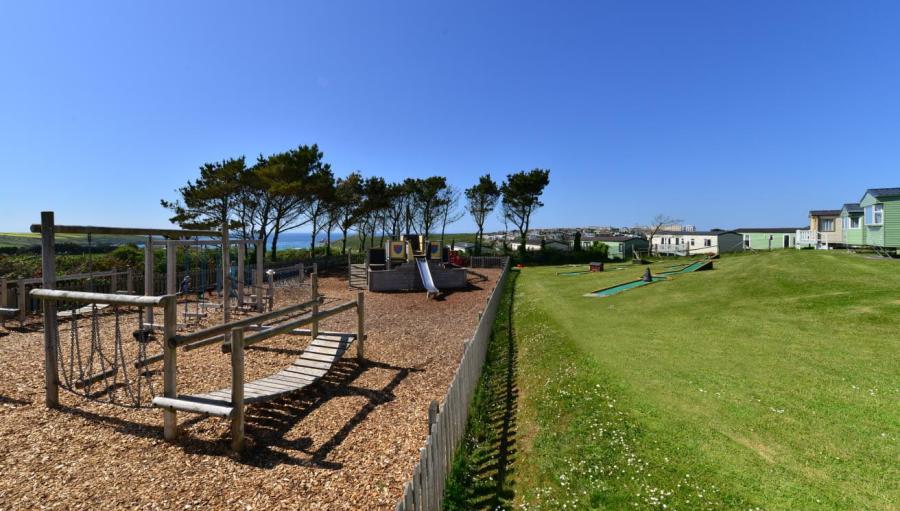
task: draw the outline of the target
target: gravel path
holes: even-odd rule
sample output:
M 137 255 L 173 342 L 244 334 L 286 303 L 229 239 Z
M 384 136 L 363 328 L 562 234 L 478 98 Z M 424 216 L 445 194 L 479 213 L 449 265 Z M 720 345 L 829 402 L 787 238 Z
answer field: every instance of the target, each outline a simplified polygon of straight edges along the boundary
M 50 411 L 43 406 L 43 352 L 41 331 L 0 333 L 0 509 L 118 509 L 123 508 L 170 509 L 210 508 L 227 509 L 373 509 L 393 509 L 427 435 L 427 406 L 432 399 L 441 399 L 452 378 L 462 352 L 462 342 L 474 332 L 479 312 L 484 308 L 500 270 L 479 270 L 491 279 L 486 282 L 474 282 L 470 290 L 452 293 L 441 300 L 425 300 L 424 293 L 366 294 L 367 363 L 361 366 L 355 362 L 353 348 L 330 376 L 313 389 L 273 403 L 247 408 L 247 450 L 240 459 L 228 451 L 228 421 L 180 413 L 181 438 L 174 444 L 162 440 L 162 411 L 123 408 L 90 401 L 61 390 L 62 409 Z M 213 346 L 179 354 L 179 392 L 209 391 L 230 385 L 230 359 Z M 308 341 L 308 337 L 281 336 L 248 350 L 246 361 L 247 380 L 274 373 L 291 362 Z M 346 279 L 321 278 L 320 291 L 330 299 L 351 300 L 357 291 L 347 289 Z M 322 330 L 355 331 L 355 314 L 347 312 L 323 322 Z M 306 291 L 279 289 L 279 306 L 307 299 Z

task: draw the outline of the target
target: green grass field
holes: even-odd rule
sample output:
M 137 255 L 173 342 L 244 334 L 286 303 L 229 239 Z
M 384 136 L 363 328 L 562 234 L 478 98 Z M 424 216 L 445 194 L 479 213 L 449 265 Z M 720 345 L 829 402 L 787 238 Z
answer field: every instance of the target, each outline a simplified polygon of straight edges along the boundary
M 724 257 L 713 271 L 691 273 L 604 298 L 583 297 L 586 293 L 639 277 L 645 267 L 637 266 L 574 277 L 555 276 L 571 267 L 526 267 L 515 281 L 512 331 L 518 351 L 516 373 L 517 429 L 508 485 L 514 495 L 492 501 L 527 509 L 899 509 L 900 500 L 900 260 L 872 260 L 842 252 L 784 251 Z M 654 272 L 665 271 L 674 261 L 653 265 Z M 468 476 L 477 479 L 479 471 L 473 465 Z

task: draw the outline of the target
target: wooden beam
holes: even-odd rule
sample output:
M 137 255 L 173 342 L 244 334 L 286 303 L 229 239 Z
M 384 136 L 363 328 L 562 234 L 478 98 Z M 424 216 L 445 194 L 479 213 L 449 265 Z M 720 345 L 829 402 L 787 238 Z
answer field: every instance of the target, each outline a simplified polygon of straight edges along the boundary
M 167 229 L 119 227 L 95 226 L 55 225 L 53 229 L 55 233 L 68 234 L 96 234 L 119 235 L 152 236 L 164 236 L 170 238 L 184 238 L 200 236 L 206 236 L 219 237 L 221 232 L 213 230 Z M 32 224 L 30 228 L 32 233 L 42 233 L 42 225 L 38 224 Z
M 183 346 L 192 345 L 194 342 L 210 338 L 217 335 L 222 334 L 233 328 L 242 327 L 246 327 L 256 323 L 261 323 L 267 320 L 272 319 L 308 308 L 313 305 L 313 301 L 308 301 L 302 303 L 296 304 L 265 313 L 219 325 L 215 325 L 189 334 L 176 336 L 173 340 L 177 346 Z
M 116 294 L 95 293 L 74 291 L 47 289 L 33 289 L 30 293 L 31 296 L 46 302 L 67 301 L 96 304 L 127 305 L 143 305 L 147 306 L 160 305 L 169 297 L 165 296 L 135 296 Z
M 296 320 L 273 326 L 271 329 L 261 331 L 244 338 L 244 347 L 249 346 L 263 341 L 274 336 L 290 332 L 297 328 L 311 323 L 320 321 L 337 314 L 356 307 L 357 303 L 354 300 L 325 311 Z M 228 354 L 231 350 L 231 345 L 227 342 L 222 345 L 222 351 Z

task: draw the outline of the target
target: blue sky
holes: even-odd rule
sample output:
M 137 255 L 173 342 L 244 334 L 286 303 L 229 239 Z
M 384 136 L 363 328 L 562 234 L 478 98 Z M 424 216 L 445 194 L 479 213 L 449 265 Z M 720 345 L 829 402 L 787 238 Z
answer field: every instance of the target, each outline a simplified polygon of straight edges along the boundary
M 900 186 L 900 3 L 890 2 L 371 2 L 63 2 L 20 1 L 0 4 L 0 231 L 20 231 L 38 220 L 41 209 L 56 210 L 58 223 L 158 226 L 168 223 L 159 201 L 196 174 L 199 164 L 228 157 L 281 151 L 303 143 L 318 143 L 338 175 L 357 170 L 396 181 L 408 176 L 447 175 L 458 188 L 469 186 L 485 171 L 500 177 L 512 171 L 540 167 L 551 169 L 551 184 L 535 226 L 590 224 L 635 225 L 663 212 L 703 227 L 803 226 L 809 209 L 838 208 L 870 187 Z M 471 229 L 468 219 L 452 230 Z

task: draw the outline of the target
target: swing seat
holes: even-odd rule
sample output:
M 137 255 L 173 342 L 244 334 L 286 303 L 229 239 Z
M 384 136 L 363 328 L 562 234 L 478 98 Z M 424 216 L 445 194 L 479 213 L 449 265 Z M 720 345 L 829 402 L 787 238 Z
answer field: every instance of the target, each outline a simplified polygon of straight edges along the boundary
M 76 309 L 64 311 L 57 312 L 57 317 L 62 318 L 70 318 L 74 315 L 82 315 L 91 313 L 95 308 L 98 312 L 109 307 L 109 304 L 92 304 Z

